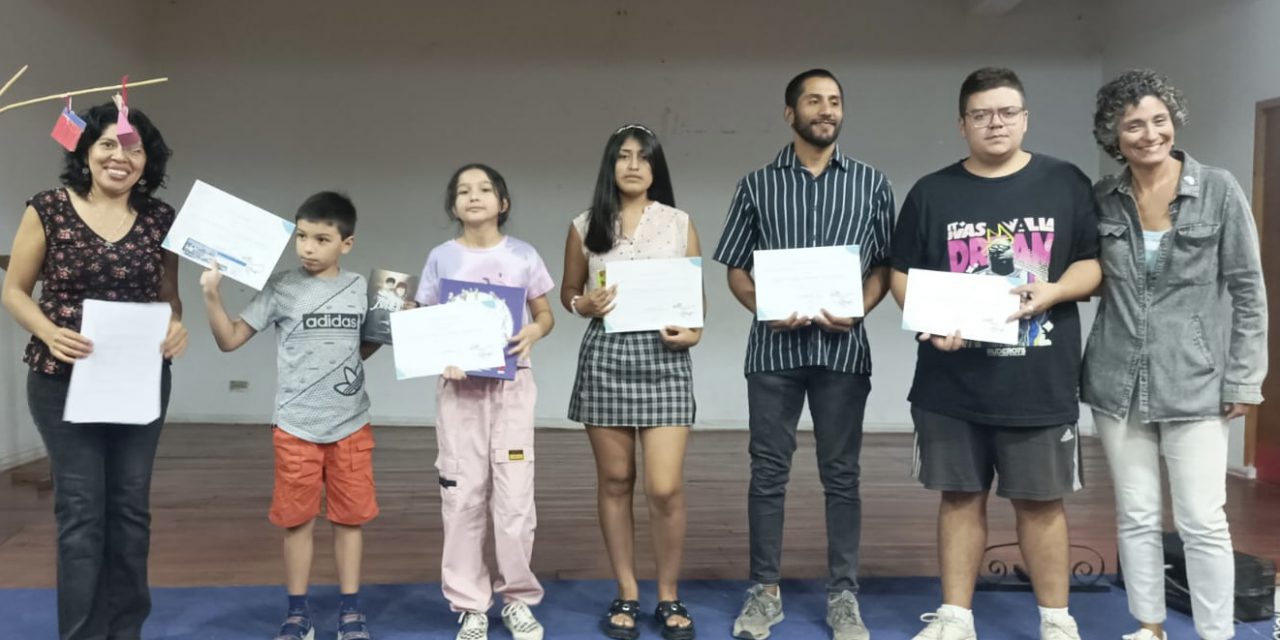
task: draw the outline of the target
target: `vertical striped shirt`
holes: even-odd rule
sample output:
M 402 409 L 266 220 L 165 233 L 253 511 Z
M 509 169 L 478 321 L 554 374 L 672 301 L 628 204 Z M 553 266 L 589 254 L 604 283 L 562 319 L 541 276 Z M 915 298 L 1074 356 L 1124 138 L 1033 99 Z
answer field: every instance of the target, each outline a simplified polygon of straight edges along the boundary
M 815 178 L 798 160 L 793 145 L 786 146 L 770 164 L 744 177 L 738 184 L 714 258 L 730 268 L 753 269 L 753 251 L 859 244 L 864 278 L 871 268 L 888 264 L 890 240 L 895 206 L 891 186 L 884 174 L 869 165 L 842 154 L 837 146 L 827 168 Z M 871 369 L 869 345 L 861 322 L 848 334 L 826 332 L 815 325 L 789 332 L 774 332 L 764 322 L 754 321 L 749 337 L 745 365 L 746 373 L 781 371 L 804 367 L 822 367 L 833 371 L 870 375 Z

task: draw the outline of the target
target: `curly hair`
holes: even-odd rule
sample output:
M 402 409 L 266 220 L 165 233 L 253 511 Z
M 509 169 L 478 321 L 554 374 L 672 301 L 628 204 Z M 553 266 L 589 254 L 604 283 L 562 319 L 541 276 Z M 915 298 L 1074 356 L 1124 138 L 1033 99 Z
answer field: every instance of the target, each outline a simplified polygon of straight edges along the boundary
M 86 197 L 92 185 L 92 177 L 89 173 L 87 161 L 89 148 L 99 139 L 106 128 L 117 123 L 118 111 L 113 103 L 108 102 L 91 108 L 81 115 L 86 125 L 74 152 L 65 152 L 63 172 L 60 176 L 61 183 L 82 197 Z M 146 161 L 140 181 L 133 187 L 129 201 L 135 205 L 152 197 L 155 192 L 163 186 L 166 178 L 167 163 L 172 154 L 159 131 L 142 111 L 130 107 L 127 119 L 139 134 L 146 156 Z
M 1188 122 L 1187 103 L 1183 93 L 1170 82 L 1167 77 L 1148 69 L 1134 69 L 1125 72 L 1103 86 L 1097 92 L 1093 131 L 1096 142 L 1108 154 L 1122 164 L 1125 160 L 1118 146 L 1118 127 L 1127 109 L 1135 106 L 1145 97 L 1150 96 L 1161 100 L 1168 110 L 1175 126 L 1180 128 Z

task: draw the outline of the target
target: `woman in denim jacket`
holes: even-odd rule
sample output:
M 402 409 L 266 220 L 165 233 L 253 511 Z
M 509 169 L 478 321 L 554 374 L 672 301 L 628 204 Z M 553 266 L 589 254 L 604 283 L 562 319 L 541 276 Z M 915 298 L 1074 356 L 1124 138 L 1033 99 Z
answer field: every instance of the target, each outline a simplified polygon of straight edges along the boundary
M 1165 458 L 1170 481 L 1175 524 L 1184 543 L 1195 626 L 1205 640 L 1220 640 L 1233 637 L 1234 563 L 1232 545 L 1225 514 L 1228 423 L 1262 401 L 1261 388 L 1267 364 L 1266 304 L 1257 234 L 1249 204 L 1236 180 L 1227 171 L 1202 165 L 1174 145 L 1176 129 L 1187 122 L 1183 96 L 1166 78 L 1146 69 L 1126 72 L 1098 90 L 1094 134 L 1099 145 L 1126 168 L 1094 185 L 1099 204 L 1100 259 L 1104 276 L 1100 308 L 1087 344 L 1083 366 L 1082 397 L 1092 408 L 1115 483 L 1120 558 L 1125 574 L 1130 610 L 1142 627 L 1125 639 L 1162 640 L 1165 615 L 1160 456 Z

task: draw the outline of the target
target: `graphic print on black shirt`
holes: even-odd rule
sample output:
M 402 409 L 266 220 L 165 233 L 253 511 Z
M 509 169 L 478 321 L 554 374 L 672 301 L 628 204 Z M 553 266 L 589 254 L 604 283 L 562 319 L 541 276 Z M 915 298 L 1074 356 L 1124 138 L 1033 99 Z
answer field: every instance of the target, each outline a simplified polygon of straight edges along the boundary
M 920 179 L 907 195 L 894 232 L 891 259 L 894 269 L 902 273 L 919 269 L 1002 277 L 1010 290 L 1026 284 L 1059 281 L 1074 262 L 1097 256 L 1096 204 L 1089 179 L 1074 165 L 1037 153 L 1023 169 L 1006 177 L 986 178 L 973 175 L 959 162 Z M 1075 301 L 1063 301 L 1044 313 L 1019 322 L 1019 339 L 1016 345 L 971 342 L 956 352 L 942 352 L 928 343 L 920 343 L 909 402 L 927 410 L 978 424 L 1023 427 L 1063 425 L 1078 420 L 1077 392 L 1081 342 L 1080 316 Z
M 948 223 L 946 227 L 949 268 L 952 273 L 979 274 L 1004 277 L 1012 288 L 1030 283 L 1048 281 L 1054 236 L 1055 218 L 1028 216 L 995 223 L 979 222 L 969 223 L 961 221 Z M 1020 322 L 1017 346 L 992 345 L 971 341 L 965 344 L 969 347 L 986 347 L 990 356 L 1021 356 L 1026 354 L 1026 348 L 1052 345 L 1053 324 L 1047 311 Z

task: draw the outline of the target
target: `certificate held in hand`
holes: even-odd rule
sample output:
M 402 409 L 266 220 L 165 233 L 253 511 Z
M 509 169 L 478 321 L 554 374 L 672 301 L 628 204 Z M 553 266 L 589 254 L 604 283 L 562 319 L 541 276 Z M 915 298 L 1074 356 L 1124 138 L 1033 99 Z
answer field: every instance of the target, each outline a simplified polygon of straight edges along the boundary
M 440 279 L 439 299 L 445 304 L 469 304 L 478 305 L 499 316 L 504 336 L 511 337 L 520 332 L 524 325 L 524 313 L 526 302 L 526 289 L 522 288 L 446 279 Z M 466 370 L 467 376 L 486 377 L 507 380 L 514 380 L 518 369 L 518 356 L 508 353 L 502 366 Z
M 608 286 L 618 286 L 613 309 L 604 317 L 605 333 L 657 331 L 669 326 L 688 328 L 701 328 L 703 324 L 702 262 L 700 256 L 682 258 L 621 261 L 612 262 L 607 265 L 606 280 Z
M 804 317 L 817 317 L 824 309 L 832 316 L 848 318 L 864 316 L 860 245 L 848 245 L 797 249 L 754 251 L 754 280 L 756 288 L 756 318 L 761 321 L 785 320 L 793 314 Z
M 207 268 L 216 261 L 226 276 L 260 291 L 265 284 L 281 254 L 294 234 L 295 224 L 207 184 L 197 179 L 162 244 L 163 248 Z
M 906 297 L 904 302 L 902 328 L 906 330 L 946 336 L 959 332 L 962 339 L 998 344 L 1017 345 L 1019 340 L 1019 322 L 1008 319 L 1019 311 L 1020 297 L 1011 292 L 1012 286 L 1006 278 L 979 274 L 956 273 L 919 269 L 909 269 Z
M 395 312 L 390 315 L 393 354 L 397 379 L 439 375 L 451 365 L 468 371 L 504 366 L 507 341 L 501 316 L 480 304 L 437 304 L 434 306 Z
M 165 337 L 172 311 L 168 303 L 129 303 L 89 299 L 84 301 L 81 333 L 93 342 L 93 352 L 76 363 L 72 371 L 63 417 L 64 421 L 72 423 L 149 424 L 161 416 L 162 355 L 161 346 Z

